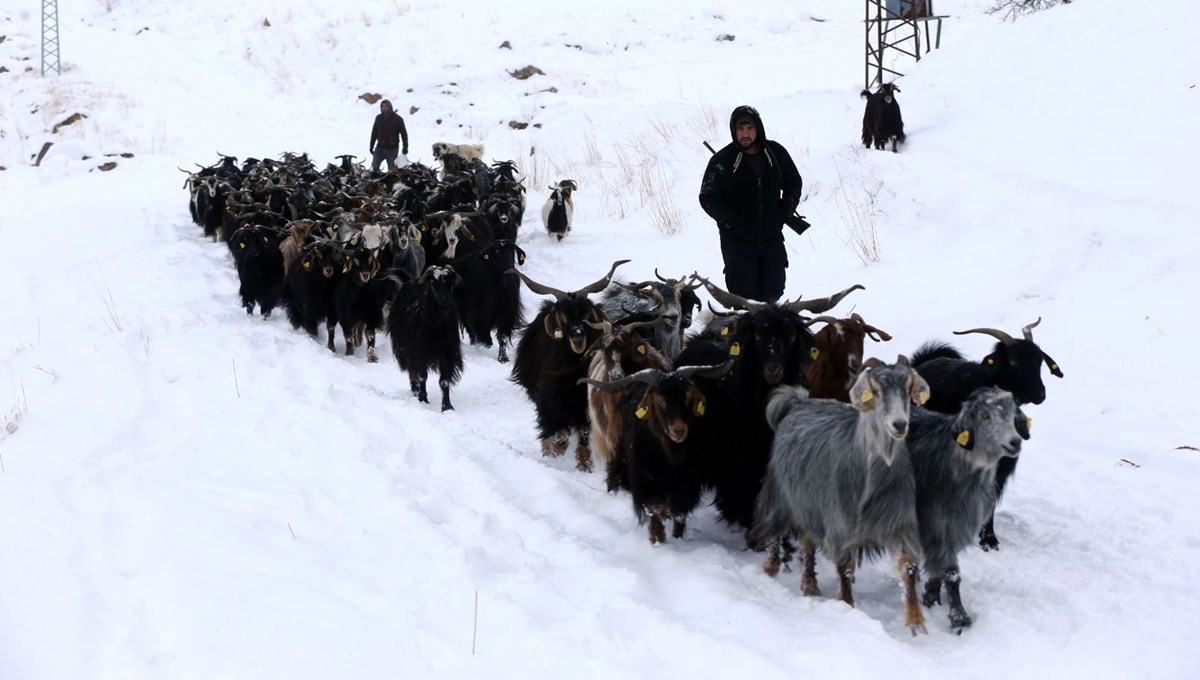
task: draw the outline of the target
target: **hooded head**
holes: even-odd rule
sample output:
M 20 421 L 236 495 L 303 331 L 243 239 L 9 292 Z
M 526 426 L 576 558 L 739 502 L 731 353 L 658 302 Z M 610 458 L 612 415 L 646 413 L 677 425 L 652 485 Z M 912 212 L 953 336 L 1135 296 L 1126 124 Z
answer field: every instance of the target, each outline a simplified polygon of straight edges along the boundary
M 732 140 L 736 145 L 738 142 L 737 127 L 744 122 L 752 122 L 757 132 L 756 142 L 761 146 L 765 144 L 766 138 L 764 127 L 760 116 L 757 110 L 753 106 L 744 105 L 736 107 L 730 116 L 730 129 Z
M 380 104 L 381 113 L 388 113 L 393 111 L 393 107 L 391 102 L 387 99 L 383 99 Z

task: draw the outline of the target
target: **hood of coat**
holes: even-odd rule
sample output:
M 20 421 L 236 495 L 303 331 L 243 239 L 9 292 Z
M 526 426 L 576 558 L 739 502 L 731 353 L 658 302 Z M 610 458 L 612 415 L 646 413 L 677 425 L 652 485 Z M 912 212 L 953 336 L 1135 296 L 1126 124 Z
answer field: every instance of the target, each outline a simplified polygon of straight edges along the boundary
M 765 146 L 767 139 L 761 117 L 758 112 L 753 106 L 745 105 L 736 107 L 731 115 L 729 125 L 732 140 L 736 145 L 737 141 L 736 127 L 744 118 L 753 121 L 756 127 L 758 142 L 761 146 Z

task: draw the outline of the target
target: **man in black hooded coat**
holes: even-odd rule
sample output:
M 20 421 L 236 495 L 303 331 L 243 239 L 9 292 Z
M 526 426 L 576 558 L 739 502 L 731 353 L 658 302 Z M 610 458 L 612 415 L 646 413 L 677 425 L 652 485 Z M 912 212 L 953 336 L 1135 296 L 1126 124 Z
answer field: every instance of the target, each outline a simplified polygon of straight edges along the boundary
M 382 161 L 387 161 L 389 172 L 394 172 L 397 166 L 396 161 L 400 154 L 407 156 L 408 150 L 408 136 L 403 118 L 393 111 L 392 103 L 385 99 L 380 102 L 380 113 L 376 117 L 372 128 L 370 142 L 370 150 L 372 154 L 372 172 L 378 172 Z M 403 143 L 401 149 L 401 138 Z
M 797 207 L 802 193 L 802 179 L 790 155 L 781 144 L 767 139 L 761 118 L 752 106 L 738 106 L 730 117 L 730 130 L 733 141 L 713 155 L 704 173 L 699 198 L 701 206 L 717 223 L 724 262 L 726 289 L 730 292 L 752 300 L 776 302 L 783 294 L 788 263 L 782 228 Z M 803 230 L 788 224 L 799 233 Z

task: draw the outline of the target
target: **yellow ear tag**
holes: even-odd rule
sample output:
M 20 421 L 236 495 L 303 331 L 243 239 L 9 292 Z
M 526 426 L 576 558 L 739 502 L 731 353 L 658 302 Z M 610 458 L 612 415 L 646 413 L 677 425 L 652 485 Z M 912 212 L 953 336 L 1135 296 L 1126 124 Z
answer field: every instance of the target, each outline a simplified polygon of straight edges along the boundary
M 523 255 L 519 255 L 518 258 L 518 263 L 523 265 L 525 261 L 525 256 Z
M 1027 416 L 1026 419 L 1026 429 L 1028 430 L 1031 428 L 1032 418 Z
M 563 333 L 560 329 L 556 329 L 553 335 L 554 339 L 559 340 L 563 339 Z
M 305 270 L 311 270 L 312 264 L 310 261 L 304 261 L 302 265 Z
M 923 406 L 927 402 L 930 397 L 930 393 L 926 390 L 921 390 L 918 394 L 918 398 L 917 403 Z
M 643 344 L 638 346 L 637 351 L 641 354 L 645 355 L 647 351 L 646 346 Z
M 1057 364 L 1051 364 L 1051 367 L 1052 371 L 1056 371 L 1059 370 Z
M 490 256 L 486 254 L 483 257 L 483 259 L 487 260 L 490 259 Z
M 697 416 L 702 416 L 705 414 L 706 402 L 701 401 L 696 405 L 695 410 Z
M 728 327 L 722 327 L 720 333 L 721 336 L 727 336 L 731 333 Z
M 966 447 L 970 440 L 970 430 L 964 430 L 957 436 L 956 441 L 960 446 Z
M 637 408 L 635 412 L 636 417 L 640 419 L 644 419 L 648 413 L 648 409 L 645 406 Z
M 988 358 L 986 362 L 988 365 L 992 365 L 994 364 L 994 360 L 990 358 Z
M 246 244 L 245 243 L 241 243 L 240 245 L 239 243 L 239 247 L 243 249 L 246 248 Z
M 816 360 L 818 357 L 820 352 L 818 348 L 814 347 L 810 349 L 810 355 L 813 360 Z
M 734 357 L 740 356 L 741 350 L 740 343 L 735 342 L 730 346 L 729 351 L 729 356 Z
M 860 398 L 860 402 L 868 402 L 874 398 L 873 392 L 868 388 L 867 388 L 862 391 Z
M 348 273 L 350 270 L 350 266 L 351 265 L 347 264 L 343 267 L 342 273 Z

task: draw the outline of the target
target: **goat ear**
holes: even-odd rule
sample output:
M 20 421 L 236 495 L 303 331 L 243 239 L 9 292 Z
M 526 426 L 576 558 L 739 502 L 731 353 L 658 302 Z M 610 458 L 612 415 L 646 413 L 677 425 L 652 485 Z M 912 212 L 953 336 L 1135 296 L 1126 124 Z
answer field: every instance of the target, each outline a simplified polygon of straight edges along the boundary
M 1017 412 L 1014 425 L 1019 435 L 1023 440 L 1030 440 L 1031 419 L 1018 409 Z
M 956 436 L 956 443 L 964 449 L 969 451 L 973 449 L 974 443 L 973 431 L 969 429 L 964 429 Z
M 544 320 L 544 330 L 549 336 L 556 340 L 562 340 L 564 336 L 561 326 L 559 322 L 557 313 L 550 313 L 552 314 L 547 314 Z
M 315 254 L 313 252 L 309 252 L 302 260 L 302 266 L 305 271 L 311 270 Z
M 875 407 L 876 402 L 875 395 L 871 389 L 870 370 L 862 370 L 849 391 L 851 405 L 859 411 L 865 413 L 872 411 Z
M 641 400 L 638 404 L 635 410 L 635 416 L 640 419 L 643 419 L 647 417 L 653 405 L 654 393 L 653 387 L 649 387 Z
M 1050 370 L 1051 374 L 1059 378 L 1063 378 L 1063 374 L 1057 363 L 1050 357 L 1042 351 L 1042 357 L 1047 366 Z
M 924 406 L 930 397 L 930 387 L 926 381 L 915 371 L 911 371 L 912 382 L 911 386 L 910 395 L 913 402 L 920 406 Z
M 688 387 L 688 394 L 689 398 L 692 402 L 692 411 L 695 417 L 701 417 L 705 415 L 706 409 L 706 399 L 701 391 L 693 385 Z

